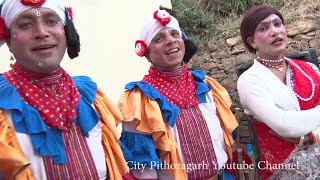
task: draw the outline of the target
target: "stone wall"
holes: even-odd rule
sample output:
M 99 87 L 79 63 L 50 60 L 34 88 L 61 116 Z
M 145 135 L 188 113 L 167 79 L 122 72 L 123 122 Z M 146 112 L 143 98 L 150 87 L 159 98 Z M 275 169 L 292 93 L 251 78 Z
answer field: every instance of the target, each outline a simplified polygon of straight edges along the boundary
M 237 75 L 236 70 L 243 64 L 254 59 L 256 55 L 249 53 L 242 42 L 240 35 L 239 36 L 231 37 L 218 41 L 210 41 L 202 45 L 199 52 L 195 56 L 193 60 L 193 69 L 199 69 L 205 71 L 207 75 L 215 79 L 223 86 L 227 89 L 233 102 L 232 110 L 236 107 L 241 107 L 237 91 Z M 320 23 L 319 12 L 320 2 L 313 3 L 312 1 L 311 8 L 306 8 L 305 5 L 300 5 L 306 10 L 304 11 L 297 11 L 295 17 L 290 19 L 290 22 L 286 23 L 287 33 L 288 31 L 288 53 L 310 48 L 314 48 L 317 52 L 319 62 L 320 48 Z

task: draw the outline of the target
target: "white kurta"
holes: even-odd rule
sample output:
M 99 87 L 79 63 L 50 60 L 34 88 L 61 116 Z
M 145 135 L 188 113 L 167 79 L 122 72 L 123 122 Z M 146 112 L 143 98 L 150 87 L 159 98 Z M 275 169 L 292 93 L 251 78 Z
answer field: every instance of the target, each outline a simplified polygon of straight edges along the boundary
M 86 138 L 89 149 L 90 149 L 93 160 L 96 166 L 99 177 L 102 180 L 106 179 L 107 175 L 107 170 L 105 156 L 101 141 L 102 136 L 101 133 L 101 126 L 102 126 L 99 121 L 98 123 L 93 129 L 89 131 L 89 138 Z M 16 132 L 16 135 L 19 143 L 28 160 L 31 162 L 30 167 L 34 176 L 37 180 L 46 180 L 47 178 L 45 168 L 42 157 L 36 154 L 36 153 L 32 144 L 31 139 L 29 134 L 27 134 Z M 12 126 L 13 128 L 14 126 L 12 121 L 12 117 L 11 110 L 3 110 L 6 117 L 9 121 Z

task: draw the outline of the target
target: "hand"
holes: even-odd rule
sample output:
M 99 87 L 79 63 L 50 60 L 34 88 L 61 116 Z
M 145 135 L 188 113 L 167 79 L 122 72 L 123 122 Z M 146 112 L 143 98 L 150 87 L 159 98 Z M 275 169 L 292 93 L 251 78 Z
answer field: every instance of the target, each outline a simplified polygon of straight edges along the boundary
M 283 137 L 279 135 L 272 130 L 270 130 L 269 133 L 271 133 L 271 134 L 280 138 L 291 143 L 297 144 L 298 142 L 299 144 L 300 138 L 301 137 L 293 138 Z M 311 134 L 312 133 L 308 133 L 308 134 L 304 136 L 304 141 L 302 141 L 306 143 L 313 144 L 314 142 L 314 140 Z
M 275 132 L 272 130 L 270 130 L 269 133 L 271 133 L 271 134 L 280 138 L 291 143 L 295 144 L 299 143 L 300 139 L 300 137 L 295 138 L 283 137 L 279 135 Z

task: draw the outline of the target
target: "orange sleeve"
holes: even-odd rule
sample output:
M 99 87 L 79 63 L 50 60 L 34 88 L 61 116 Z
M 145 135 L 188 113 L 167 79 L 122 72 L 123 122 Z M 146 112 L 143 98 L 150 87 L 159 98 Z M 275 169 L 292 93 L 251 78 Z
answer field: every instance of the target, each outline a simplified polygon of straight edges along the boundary
M 28 166 L 30 165 L 30 163 L 26 158 L 20 146 L 15 134 L 15 130 L 11 127 L 10 123 L 7 119 L 2 110 L 0 108 L 0 171 L 2 172 L 6 179 L 26 180 L 30 180 L 34 179 L 34 177 L 31 170 Z
M 147 96 L 138 88 L 133 88 L 135 89 L 125 91 L 124 93 L 120 98 L 118 105 L 119 108 L 124 117 L 124 122 L 134 121 L 137 127 L 135 128 L 140 132 L 150 134 L 152 137 L 155 145 L 155 149 L 159 149 L 159 156 L 160 160 L 169 164 L 176 164 L 176 167 L 183 164 L 179 151 L 179 148 L 173 136 L 170 128 L 163 118 L 160 108 L 158 104 L 155 100 L 152 100 Z M 181 168 L 174 169 L 170 169 L 170 168 L 165 170 L 176 178 L 180 180 L 187 179 L 185 170 Z
M 96 98 L 94 104 L 94 106 L 100 117 L 100 121 L 102 124 L 102 143 L 105 153 L 108 171 L 108 178 L 111 180 L 115 180 L 122 179 L 122 177 L 129 172 L 127 167 L 126 162 L 123 156 L 119 140 L 120 134 L 116 126 L 116 122 L 120 122 L 123 118 L 122 114 L 114 103 L 98 88 Z

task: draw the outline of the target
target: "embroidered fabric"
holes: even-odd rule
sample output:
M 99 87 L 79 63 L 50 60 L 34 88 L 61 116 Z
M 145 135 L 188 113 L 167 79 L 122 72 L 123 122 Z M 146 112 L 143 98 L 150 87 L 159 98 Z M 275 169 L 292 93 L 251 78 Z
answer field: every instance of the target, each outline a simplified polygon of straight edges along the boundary
M 289 143 L 269 133 L 270 128 L 263 123 L 260 123 L 254 120 L 253 125 L 257 134 L 259 146 L 261 150 L 261 160 L 259 166 L 262 180 L 268 179 L 277 180 L 279 179 L 284 180 L 295 180 L 308 179 L 312 180 L 316 179 L 320 179 L 320 144 L 319 142 L 311 146 L 304 144 L 301 148 L 296 147 L 291 143 Z
M 297 168 L 290 169 L 288 168 L 284 169 L 280 169 L 273 174 L 270 178 L 271 179 L 279 179 L 286 180 L 286 179 L 290 180 L 294 179 L 301 180 L 299 179 L 315 180 L 319 180 L 320 178 L 320 144 L 319 142 L 311 146 L 305 145 L 299 148 L 295 148 L 288 158 L 284 163 L 289 165 L 293 165 L 291 166 Z
M 216 155 L 211 138 L 208 127 L 203 115 L 197 105 L 190 108 L 181 108 L 181 111 L 178 117 L 177 124 L 181 146 L 185 161 L 186 164 L 194 165 L 195 164 L 206 164 L 207 167 L 202 169 L 195 169 L 187 173 L 189 179 L 208 179 L 215 176 L 218 172 L 218 168 L 215 166 L 218 164 Z
M 312 80 L 315 86 L 315 90 L 314 95 L 310 100 L 306 101 L 304 101 L 299 98 L 298 98 L 301 110 L 304 110 L 309 109 L 314 107 L 319 104 L 320 98 L 320 78 L 318 74 L 313 68 L 311 65 L 303 61 L 295 60 L 287 60 L 290 66 L 290 77 L 286 77 L 290 82 L 291 83 L 287 83 L 294 91 L 296 93 L 302 97 L 306 98 L 311 96 L 312 92 L 312 84 L 308 78 L 297 68 L 294 64 L 298 65 Z
M 318 168 L 320 161 L 320 157 L 319 153 L 320 147 L 319 142 L 310 147 L 305 145 L 299 148 L 295 147 L 293 144 L 283 140 L 269 133 L 270 129 L 267 125 L 256 120 L 252 117 L 250 117 L 258 138 L 258 143 L 261 150 L 261 161 L 260 165 L 261 173 L 261 179 L 316 179 L 320 179 L 320 168 Z M 287 79 L 286 85 L 292 89 L 301 96 L 305 97 L 309 97 L 311 93 L 311 83 L 295 65 L 293 65 L 291 61 L 299 66 L 306 74 L 312 78 L 316 86 L 315 95 L 310 101 L 303 101 L 299 99 L 299 103 L 302 110 L 309 109 L 317 106 L 320 100 L 320 89 L 319 85 L 320 79 L 317 72 L 307 63 L 302 61 L 293 60 L 287 61 L 289 64 L 289 68 L 286 79 Z M 289 166 L 295 165 L 300 167 L 291 169 L 289 168 L 278 169 L 279 164 L 284 164 Z
M 283 163 L 294 149 L 294 145 L 271 134 L 268 132 L 271 130 L 266 124 L 259 122 L 252 122 L 252 124 L 257 134 L 259 147 L 261 151 L 261 161 L 260 165 L 261 173 L 261 178 L 262 180 L 266 179 L 270 176 L 271 176 L 274 171 L 274 169 L 267 168 L 268 164 L 275 165 L 277 165 Z
M 80 180 L 93 179 L 99 179 L 98 172 L 96 166 L 85 137 L 83 135 L 79 126 L 74 123 L 72 123 L 69 131 L 63 132 L 63 137 L 65 146 L 65 150 L 67 155 L 67 162 L 64 164 L 58 164 L 54 163 L 54 162 L 50 156 L 43 156 L 43 160 L 45 167 L 47 176 L 47 180 L 54 180 L 58 179 L 61 180 L 76 179 Z
M 157 70 L 151 67 L 149 71 L 149 74 L 144 77 L 143 81 L 152 86 L 156 89 L 173 104 L 180 108 L 180 113 L 178 117 L 177 124 L 182 150 L 187 165 L 188 164 L 196 164 L 203 163 L 209 166 L 207 169 L 197 170 L 193 170 L 192 172 L 188 172 L 188 178 L 193 179 L 205 179 L 210 178 L 217 174 L 217 170 L 215 166 L 217 164 L 217 160 L 207 125 L 204 118 L 197 105 L 201 102 L 197 97 L 197 84 L 193 74 L 184 67 L 179 78 L 173 80 L 171 74 Z

